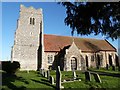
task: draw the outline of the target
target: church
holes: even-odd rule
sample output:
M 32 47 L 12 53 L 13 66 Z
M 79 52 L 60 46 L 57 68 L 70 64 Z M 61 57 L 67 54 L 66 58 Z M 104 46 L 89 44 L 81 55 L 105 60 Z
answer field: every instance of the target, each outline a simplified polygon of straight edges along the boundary
M 48 69 L 55 69 L 58 64 L 63 71 L 80 70 L 85 70 L 90 67 L 96 68 L 97 67 L 106 67 L 106 65 L 111 66 L 118 66 L 119 62 L 118 61 L 118 56 L 116 48 L 110 44 L 107 40 L 91 39 L 86 38 L 82 38 L 67 36 L 62 36 L 46 34 L 43 33 L 43 16 L 42 9 L 36 9 L 33 7 L 25 7 L 24 5 L 20 5 L 20 15 L 17 24 L 17 29 L 15 33 L 14 44 L 11 51 L 11 60 L 14 61 L 18 61 L 20 64 L 20 70 L 39 70 L 40 68 L 43 69 L 47 70 Z

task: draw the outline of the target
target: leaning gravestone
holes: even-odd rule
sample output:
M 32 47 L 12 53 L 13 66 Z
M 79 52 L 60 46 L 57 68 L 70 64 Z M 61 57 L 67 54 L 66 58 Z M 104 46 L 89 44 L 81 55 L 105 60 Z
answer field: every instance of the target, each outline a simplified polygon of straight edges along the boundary
M 91 75 L 89 71 L 85 71 L 85 80 L 87 81 L 91 81 Z
M 94 78 L 96 82 L 101 83 L 101 80 L 99 74 L 95 73 L 93 73 Z
M 49 78 L 50 83 L 53 85 L 54 83 L 54 79 L 51 75 Z
M 73 80 L 77 79 L 76 78 L 76 73 L 74 69 L 73 71 Z
M 62 86 L 61 85 L 61 79 L 62 75 L 61 74 L 60 67 L 59 65 L 56 69 L 56 89 L 59 90 L 62 88 L 64 87 Z

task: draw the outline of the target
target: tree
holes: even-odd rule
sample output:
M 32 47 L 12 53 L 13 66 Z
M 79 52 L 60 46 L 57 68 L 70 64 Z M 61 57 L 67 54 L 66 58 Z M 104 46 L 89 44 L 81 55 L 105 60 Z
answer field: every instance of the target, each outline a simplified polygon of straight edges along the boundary
M 72 30 L 72 36 L 74 33 L 74 31 L 77 31 L 77 34 L 84 35 L 90 35 L 92 33 L 95 35 L 97 35 L 101 33 L 103 35 L 109 38 L 112 38 L 113 40 L 118 38 L 120 35 L 120 4 L 119 2 L 98 2 L 100 3 L 96 2 L 63 2 L 59 3 L 62 4 L 66 9 L 66 13 L 67 15 L 64 21 L 67 26 L 71 26 L 70 27 Z

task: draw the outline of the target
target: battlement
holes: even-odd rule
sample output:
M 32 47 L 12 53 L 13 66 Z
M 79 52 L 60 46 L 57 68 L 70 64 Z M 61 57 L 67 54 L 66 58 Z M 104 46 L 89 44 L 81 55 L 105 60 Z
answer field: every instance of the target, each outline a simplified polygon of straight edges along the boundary
M 25 6 L 21 4 L 20 7 L 20 12 L 24 12 L 29 13 L 39 14 L 42 15 L 42 8 L 36 9 L 35 8 L 31 6 L 29 7 L 25 7 Z

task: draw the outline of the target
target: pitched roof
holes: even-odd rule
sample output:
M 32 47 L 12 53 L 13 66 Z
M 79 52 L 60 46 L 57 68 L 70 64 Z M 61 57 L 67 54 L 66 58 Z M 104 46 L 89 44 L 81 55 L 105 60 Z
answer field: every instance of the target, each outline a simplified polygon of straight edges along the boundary
M 73 41 L 73 37 L 74 39 L 74 41 L 76 45 L 81 51 L 92 52 L 101 50 L 104 51 L 116 51 L 116 49 L 106 40 L 91 39 L 85 38 L 81 38 L 66 36 L 60 36 L 54 35 L 44 34 L 44 45 L 45 51 L 52 51 L 50 52 L 55 51 L 57 52 L 61 50 L 59 49 L 62 49 L 66 46 L 71 45 Z

